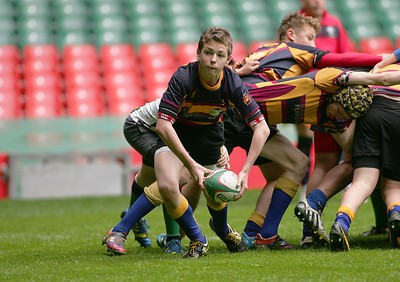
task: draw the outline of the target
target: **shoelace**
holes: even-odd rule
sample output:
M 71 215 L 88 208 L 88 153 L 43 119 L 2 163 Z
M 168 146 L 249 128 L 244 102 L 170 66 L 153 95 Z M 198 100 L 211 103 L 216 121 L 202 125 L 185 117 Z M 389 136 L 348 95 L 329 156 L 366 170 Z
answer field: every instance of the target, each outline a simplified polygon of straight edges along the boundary
M 226 238 L 226 240 L 228 240 L 232 241 L 237 244 L 239 244 L 241 242 L 241 238 L 240 234 L 235 231 L 231 230 L 233 231 L 229 232 Z
M 193 254 L 195 253 L 195 249 L 197 246 L 197 244 L 198 242 L 191 241 L 189 245 L 188 255 L 189 254 Z

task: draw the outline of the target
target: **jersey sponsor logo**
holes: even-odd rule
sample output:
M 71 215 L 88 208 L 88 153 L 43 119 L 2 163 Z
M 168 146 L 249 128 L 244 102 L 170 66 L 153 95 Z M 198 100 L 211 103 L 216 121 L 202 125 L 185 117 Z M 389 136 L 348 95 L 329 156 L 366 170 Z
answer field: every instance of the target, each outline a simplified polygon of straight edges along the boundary
M 189 112 L 189 110 L 187 107 L 183 107 L 180 112 L 179 115 L 184 119 L 189 120 L 187 121 L 202 122 L 207 122 L 214 123 L 219 122 L 220 118 L 222 115 L 224 111 L 222 108 L 218 109 L 219 108 L 212 109 L 209 113 L 203 112 Z

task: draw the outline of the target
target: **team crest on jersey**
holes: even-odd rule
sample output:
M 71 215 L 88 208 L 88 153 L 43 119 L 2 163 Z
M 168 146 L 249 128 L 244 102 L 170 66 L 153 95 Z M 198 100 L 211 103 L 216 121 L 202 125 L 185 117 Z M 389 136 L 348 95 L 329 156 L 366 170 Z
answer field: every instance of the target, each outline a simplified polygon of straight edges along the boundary
M 245 105 L 249 105 L 251 103 L 251 99 L 249 94 L 246 92 L 244 94 L 243 92 L 242 98 L 243 102 Z

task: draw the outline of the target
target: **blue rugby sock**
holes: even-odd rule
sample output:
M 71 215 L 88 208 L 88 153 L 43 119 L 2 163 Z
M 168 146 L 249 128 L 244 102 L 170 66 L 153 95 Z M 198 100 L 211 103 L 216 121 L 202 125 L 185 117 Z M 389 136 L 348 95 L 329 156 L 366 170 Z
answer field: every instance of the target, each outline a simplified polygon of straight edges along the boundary
M 284 214 L 292 199 L 291 197 L 280 189 L 275 188 L 272 196 L 270 205 L 264 222 L 261 228 L 260 235 L 264 238 L 269 238 L 273 236 L 277 235 L 280 222 Z
M 248 220 L 246 225 L 244 231 L 249 237 L 255 237 L 260 231 L 260 226 L 257 225 L 254 221 Z
M 351 224 L 351 220 L 350 216 L 345 213 L 341 212 L 342 213 L 338 213 L 336 216 L 335 222 L 337 222 L 341 223 L 344 230 L 347 234 Z
M 394 212 L 399 212 L 400 214 L 400 206 L 398 205 L 391 205 L 388 210 L 388 219 L 392 214 Z
M 213 209 L 208 205 L 207 204 L 208 209 L 213 220 L 213 225 L 215 233 L 221 238 L 223 239 L 227 236 L 229 231 L 227 225 L 227 217 L 228 205 L 225 206 L 222 210 L 218 210 L 218 211 Z
M 193 212 L 193 211 L 190 205 L 188 205 L 188 207 L 181 217 L 175 218 L 175 220 L 183 230 L 188 238 L 192 241 L 199 241 L 203 243 L 207 242 L 206 241 L 205 238 L 200 229 L 194 217 Z
M 140 219 L 154 209 L 156 206 L 151 203 L 143 193 L 134 203 L 129 209 L 125 216 L 123 218 L 113 229 L 114 232 L 121 232 L 125 234 L 128 234 L 131 229 L 132 229 L 133 225 L 137 223 Z
M 325 194 L 319 189 L 316 189 L 310 193 L 306 198 L 308 203 L 310 207 L 317 211 L 322 212 L 326 204 L 327 200 L 327 198 Z

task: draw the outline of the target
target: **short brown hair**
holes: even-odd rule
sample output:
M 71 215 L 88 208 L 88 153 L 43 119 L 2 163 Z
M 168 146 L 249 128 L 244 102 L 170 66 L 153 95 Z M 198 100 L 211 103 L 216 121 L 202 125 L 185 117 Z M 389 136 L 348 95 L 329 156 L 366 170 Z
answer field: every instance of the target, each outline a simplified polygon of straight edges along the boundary
M 314 28 L 316 34 L 320 33 L 321 29 L 320 23 L 319 23 L 318 19 L 314 18 L 310 16 L 306 16 L 297 12 L 293 12 L 288 14 L 284 16 L 278 29 L 279 42 L 280 41 L 285 41 L 287 32 L 290 29 L 297 31 L 307 24 Z
M 228 57 L 232 55 L 232 38 L 229 31 L 226 29 L 222 27 L 211 27 L 203 32 L 201 36 L 198 44 L 198 48 L 197 52 L 200 53 L 205 43 L 211 40 L 224 44 L 227 48 L 228 53 Z

